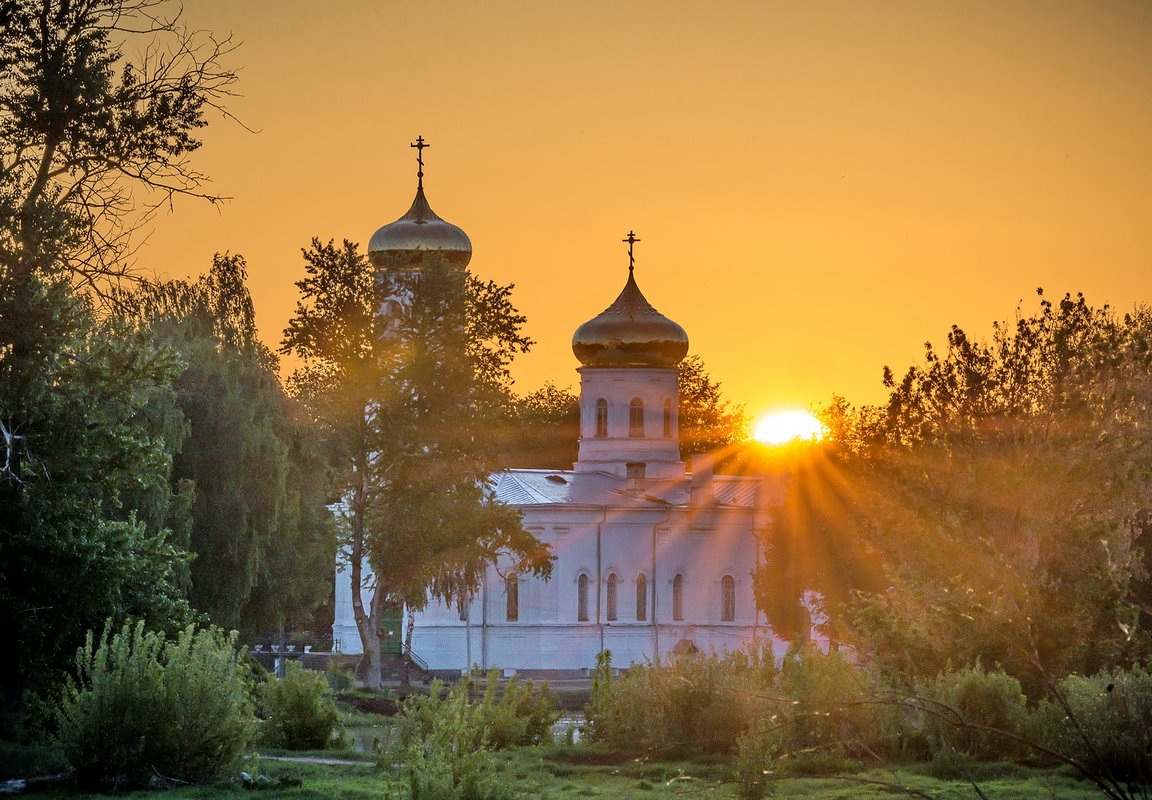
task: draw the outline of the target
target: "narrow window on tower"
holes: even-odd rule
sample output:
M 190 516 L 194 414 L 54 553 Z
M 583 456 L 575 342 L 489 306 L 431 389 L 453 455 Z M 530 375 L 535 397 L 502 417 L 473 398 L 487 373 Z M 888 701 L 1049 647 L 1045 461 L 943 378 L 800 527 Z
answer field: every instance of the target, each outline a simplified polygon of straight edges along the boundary
M 681 621 L 684 619 L 683 610 L 683 578 L 682 574 L 676 574 L 673 580 L 672 591 L 672 616 L 674 621 Z
M 608 407 L 606 399 L 600 398 L 596 400 L 595 434 L 595 438 L 606 438 L 608 434 Z
M 646 621 L 647 617 L 647 580 L 645 575 L 641 572 L 636 579 L 636 621 Z
M 639 398 L 633 398 L 630 403 L 629 410 L 629 436 L 634 437 L 644 437 L 644 407 L 643 400 Z
M 578 621 L 588 621 L 588 583 L 589 581 L 587 573 L 581 573 L 578 578 L 577 591 L 577 610 Z
M 663 436 L 666 438 L 671 438 L 673 429 L 672 418 L 672 403 L 671 399 L 665 399 L 663 409 Z
M 735 620 L 735 579 L 730 575 L 725 575 L 722 579 L 722 607 L 721 620 L 727 622 L 731 622 Z
M 519 606 L 518 597 L 519 579 L 517 574 L 513 572 L 506 577 L 506 621 L 518 621 L 518 610 Z
M 616 574 L 613 573 L 608 576 L 606 587 L 606 619 L 609 621 L 617 621 L 617 605 L 618 579 Z

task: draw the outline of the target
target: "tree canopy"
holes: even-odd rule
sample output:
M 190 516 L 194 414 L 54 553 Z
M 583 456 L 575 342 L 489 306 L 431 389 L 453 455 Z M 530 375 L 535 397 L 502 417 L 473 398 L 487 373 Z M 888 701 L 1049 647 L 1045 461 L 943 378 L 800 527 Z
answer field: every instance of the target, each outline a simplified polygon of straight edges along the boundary
M 67 273 L 75 283 L 93 285 L 127 272 L 133 232 L 161 205 L 180 195 L 191 195 L 214 201 L 221 199 L 203 191 L 205 178 L 187 158 L 201 145 L 195 134 L 206 124 L 205 112 L 226 98 L 237 76 L 222 64 L 234 45 L 184 28 L 179 24 L 179 6 L 162 0 L 10 0 L 0 5 L 0 262 L 15 276 L 37 271 Z M 125 57 L 124 40 L 140 40 L 142 54 L 133 61 Z
M 403 602 L 411 609 L 422 609 L 429 598 L 458 603 L 475 591 L 485 566 L 504 555 L 531 569 L 546 573 L 551 562 L 539 543 L 521 528 L 518 515 L 493 500 L 486 481 L 494 467 L 500 418 L 507 407 L 511 359 L 531 344 L 521 331 L 524 319 L 510 303 L 511 288 L 484 281 L 434 260 L 419 273 L 388 275 L 379 289 L 406 299 L 401 314 L 382 315 L 373 271 L 355 243 L 314 242 L 304 253 L 307 277 L 298 283 L 302 295 L 284 338 L 282 351 L 296 354 L 304 362 L 289 384 L 333 442 L 339 455 L 334 486 L 346 510 L 345 550 L 353 585 L 353 607 L 368 663 L 368 683 L 379 683 L 379 625 L 386 603 Z M 362 564 L 368 559 L 377 580 L 365 605 Z
M 837 501 L 809 504 L 808 511 L 841 536 L 872 557 L 880 590 L 866 585 L 850 616 L 861 646 L 914 672 L 933 672 L 950 660 L 998 662 L 1031 680 L 1141 657 L 1148 642 L 1140 621 L 1148 615 L 1146 544 L 1152 485 L 1152 444 L 1146 424 L 1152 413 L 1152 314 L 1144 307 L 1122 316 L 1069 294 L 1055 304 L 1041 294 L 1039 310 L 994 327 L 991 341 L 979 342 L 954 325 L 942 352 L 927 344 L 924 365 L 910 367 L 899 380 L 886 368 L 887 405 L 857 409 L 834 403 L 825 419 L 834 435 L 827 457 L 834 467 L 819 496 Z

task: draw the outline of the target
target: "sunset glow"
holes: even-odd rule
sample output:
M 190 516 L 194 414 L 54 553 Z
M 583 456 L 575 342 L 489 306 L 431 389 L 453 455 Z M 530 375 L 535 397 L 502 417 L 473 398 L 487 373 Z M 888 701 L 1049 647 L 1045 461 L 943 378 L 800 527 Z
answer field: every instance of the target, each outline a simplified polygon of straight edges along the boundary
M 782 411 L 766 415 L 758 419 L 754 428 L 753 439 L 763 443 L 777 445 L 795 441 L 818 441 L 824 437 L 824 426 L 816 417 L 806 411 Z
M 299 251 L 314 237 L 361 242 L 408 210 L 416 187 L 416 136 L 426 138 L 424 181 L 433 210 L 466 232 L 475 246 L 470 269 L 485 280 L 516 284 L 513 298 L 536 345 L 512 365 L 518 393 L 577 383 L 570 336 L 622 285 L 629 263 L 623 233 L 637 231 L 636 276 L 650 303 L 686 328 L 693 348 L 733 402 L 806 406 L 839 394 L 859 404 L 884 401 L 881 367 L 914 364 L 926 339 L 941 340 L 953 322 L 983 337 L 1041 285 L 1054 297 L 1076 290 L 1122 311 L 1151 298 L 1152 206 L 1152 17 L 1140 3 L 860 3 L 544 3 L 328 4 L 291 0 L 200 0 L 184 4 L 182 23 L 243 43 L 231 62 L 243 68 L 229 108 L 247 127 L 213 115 L 194 162 L 231 201 L 219 206 L 178 200 L 139 253 L 139 266 L 175 278 L 206 271 L 216 251 L 245 256 L 261 337 L 275 350 L 294 307 L 304 267 Z

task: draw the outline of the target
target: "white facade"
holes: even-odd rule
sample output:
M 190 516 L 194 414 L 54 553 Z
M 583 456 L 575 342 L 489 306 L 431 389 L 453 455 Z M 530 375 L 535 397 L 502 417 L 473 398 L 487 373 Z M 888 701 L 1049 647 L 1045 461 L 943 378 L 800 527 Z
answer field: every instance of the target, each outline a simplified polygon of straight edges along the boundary
M 782 651 L 755 605 L 753 583 L 768 508 L 778 499 L 779 485 L 768 479 L 712 475 L 710 468 L 688 474 L 679 453 L 678 365 L 689 349 L 685 331 L 649 305 L 635 282 L 630 231 L 628 281 L 613 305 L 577 329 L 572 348 L 580 362 L 581 428 L 578 460 L 572 470 L 506 470 L 490 477 L 495 500 L 521 510 L 525 528 L 550 547 L 556 556 L 550 581 L 509 574 L 509 563 L 488 567 L 479 590 L 463 610 L 437 603 L 415 616 L 412 653 L 432 670 L 457 671 L 476 667 L 563 673 L 593 669 L 599 652 L 610 649 L 617 667 L 691 651 L 724 652 L 767 640 Z M 467 236 L 430 213 L 421 188 L 409 214 L 376 233 L 371 249 L 377 269 L 413 270 L 427 253 L 471 253 Z M 337 559 L 334 644 L 346 654 L 362 651 L 352 611 L 350 570 Z M 365 595 L 371 590 L 372 574 L 365 568 Z

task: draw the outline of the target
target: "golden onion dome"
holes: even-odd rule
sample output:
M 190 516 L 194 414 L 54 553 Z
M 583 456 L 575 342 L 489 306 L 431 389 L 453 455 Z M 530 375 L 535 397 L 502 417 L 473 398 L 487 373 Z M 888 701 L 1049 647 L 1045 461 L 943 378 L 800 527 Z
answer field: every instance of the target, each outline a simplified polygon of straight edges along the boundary
M 573 337 L 572 344 L 573 352 L 584 366 L 603 367 L 650 367 L 671 368 L 677 366 L 687 353 L 689 346 L 688 336 L 680 325 L 658 312 L 644 297 L 635 281 L 633 269 L 630 265 L 628 279 L 621 293 L 607 309 L 578 328 Z
M 461 270 L 466 269 L 472 254 L 472 244 L 462 229 L 442 219 L 431 210 L 424 193 L 422 150 L 430 146 L 420 135 L 410 147 L 417 148 L 418 186 L 416 195 L 410 210 L 399 219 L 378 229 L 370 239 L 368 250 L 369 259 L 378 270 L 398 270 L 419 271 L 430 254 L 435 254 Z
M 413 204 L 407 213 L 398 220 L 382 227 L 374 233 L 369 242 L 368 253 L 371 262 L 377 269 L 420 270 L 427 256 L 434 253 L 445 258 L 448 263 L 462 270 L 467 267 L 472 255 L 472 246 L 469 238 L 461 228 L 442 219 L 432 211 L 428 203 L 422 185 L 418 188 Z

